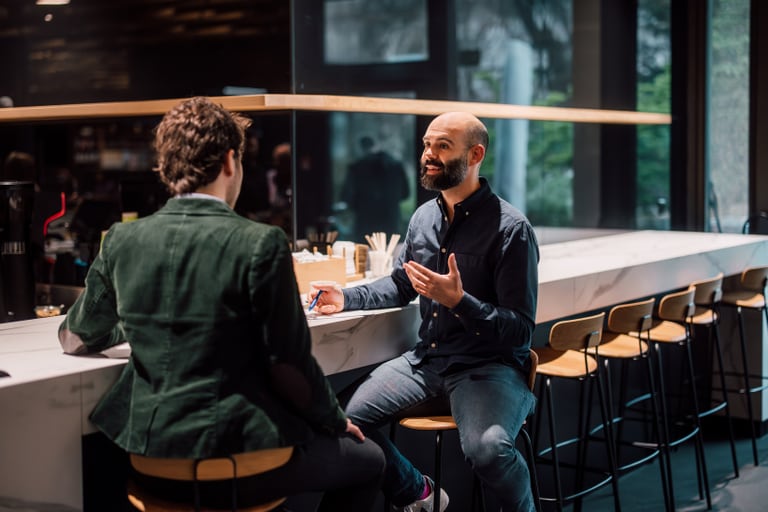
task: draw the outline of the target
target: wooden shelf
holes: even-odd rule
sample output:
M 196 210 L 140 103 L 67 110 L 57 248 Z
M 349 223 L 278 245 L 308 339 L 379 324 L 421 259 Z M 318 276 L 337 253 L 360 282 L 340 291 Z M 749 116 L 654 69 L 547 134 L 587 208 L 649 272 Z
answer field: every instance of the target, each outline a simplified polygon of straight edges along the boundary
M 447 111 L 463 111 L 472 113 L 480 118 L 519 119 L 580 123 L 669 125 L 671 121 L 670 114 L 613 110 L 515 105 L 490 103 L 326 95 L 281 94 L 263 94 L 265 95 L 223 96 L 210 98 L 230 110 L 242 112 L 277 111 L 303 111 L 350 112 L 417 115 L 434 116 Z M 148 116 L 161 116 L 182 99 L 176 99 L 139 101 L 91 103 L 21 107 L 0 109 L 0 123 L 9 123 Z

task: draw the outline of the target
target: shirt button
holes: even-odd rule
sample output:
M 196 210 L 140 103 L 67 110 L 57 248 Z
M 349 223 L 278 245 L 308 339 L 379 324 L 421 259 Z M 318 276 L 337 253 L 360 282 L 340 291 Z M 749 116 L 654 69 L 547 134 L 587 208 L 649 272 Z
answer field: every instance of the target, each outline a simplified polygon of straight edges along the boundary
M 459 318 L 460 315 L 456 313 L 454 313 L 454 316 L 457 318 Z
M 465 214 L 465 216 L 468 216 L 469 215 L 469 211 L 468 210 Z
M 430 348 L 434 348 L 433 349 L 437 347 L 437 344 L 433 342 L 433 344 L 432 342 L 430 346 L 432 347 Z
M 475 332 L 475 335 L 478 336 L 481 334 L 479 332 Z
M 438 315 L 439 314 L 435 311 L 436 312 L 433 312 L 432 316 L 436 318 Z
M 441 253 L 446 253 L 446 249 L 445 248 L 441 248 Z

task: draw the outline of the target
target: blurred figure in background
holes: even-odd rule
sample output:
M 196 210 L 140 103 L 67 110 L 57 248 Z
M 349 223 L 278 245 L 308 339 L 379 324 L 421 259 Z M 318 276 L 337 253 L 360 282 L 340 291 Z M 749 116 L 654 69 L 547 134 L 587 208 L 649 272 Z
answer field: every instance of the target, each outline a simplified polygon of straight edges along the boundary
M 286 142 L 276 145 L 272 152 L 272 167 L 266 172 L 269 207 L 266 218 L 262 219 L 264 222 L 281 227 L 290 238 L 292 238 L 292 197 L 291 166 L 291 145 Z
M 261 161 L 260 152 L 261 143 L 259 133 L 253 130 L 249 130 L 246 135 L 245 148 L 242 161 L 243 165 L 243 181 L 241 193 L 235 205 L 235 211 L 241 215 L 253 220 L 260 220 L 260 214 L 269 210 L 269 188 L 267 182 L 266 170 Z
M 409 196 L 410 190 L 403 164 L 384 151 L 376 148 L 374 140 L 368 136 L 363 136 L 359 142 L 363 157 L 350 164 L 342 191 L 341 199 L 345 202 L 354 219 L 351 239 L 361 243 L 365 242 L 364 235 L 374 232 L 399 233 L 401 224 L 400 202 Z

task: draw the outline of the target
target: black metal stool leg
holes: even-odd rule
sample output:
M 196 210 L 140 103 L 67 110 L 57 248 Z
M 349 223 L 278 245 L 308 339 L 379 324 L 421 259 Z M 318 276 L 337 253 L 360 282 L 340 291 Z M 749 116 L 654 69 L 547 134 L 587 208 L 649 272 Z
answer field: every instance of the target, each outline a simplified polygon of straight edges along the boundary
M 735 478 L 739 478 L 739 466 L 736 452 L 735 439 L 728 395 L 725 379 L 725 373 L 721 343 L 718 322 L 716 319 L 711 328 L 714 332 L 714 347 L 719 371 L 720 385 L 722 392 L 722 399 L 725 404 L 724 408 L 726 419 L 731 450 L 731 454 Z
M 433 489 L 434 497 L 434 512 L 440 512 L 441 484 L 441 464 L 442 442 L 442 436 L 443 432 L 437 429 L 436 434 L 435 459 L 435 477 L 434 482 L 435 488 Z
M 759 461 L 756 438 L 757 439 L 755 427 L 754 415 L 750 390 L 751 385 L 750 381 L 748 363 L 747 351 L 745 339 L 743 313 L 742 308 L 738 306 L 737 311 L 741 349 L 744 386 L 744 395 L 747 405 L 747 409 L 751 433 L 753 459 L 755 467 L 759 465 Z
M 530 476 L 531 488 L 535 507 L 537 512 L 541 512 L 540 493 L 535 463 L 535 454 L 531 438 L 527 430 L 524 427 L 520 429 L 519 437 L 522 437 L 525 449 L 528 468 Z

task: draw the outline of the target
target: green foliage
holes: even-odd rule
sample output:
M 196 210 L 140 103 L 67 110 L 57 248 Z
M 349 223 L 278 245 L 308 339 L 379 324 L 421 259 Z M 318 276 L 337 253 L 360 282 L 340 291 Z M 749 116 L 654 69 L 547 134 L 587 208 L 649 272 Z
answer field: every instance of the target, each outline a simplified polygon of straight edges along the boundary
M 569 123 L 542 121 L 531 121 L 530 126 L 528 149 L 528 170 L 526 179 L 527 193 L 527 203 L 526 214 L 534 225 L 557 226 L 568 226 L 572 224 L 573 195 L 572 185 L 573 181 L 572 159 L 573 153 L 573 125 Z M 549 92 L 542 105 L 562 105 L 566 100 L 566 94 L 561 92 Z
M 655 217 L 659 215 L 658 206 L 660 200 L 668 201 L 670 194 L 669 176 L 670 154 L 670 131 L 668 126 L 660 125 L 638 125 L 637 130 L 637 193 L 638 227 L 651 227 L 646 219 Z M 670 112 L 670 100 L 671 66 L 666 66 L 649 82 L 638 82 L 638 110 L 646 112 Z

